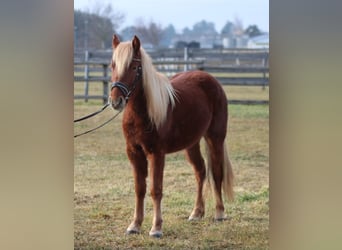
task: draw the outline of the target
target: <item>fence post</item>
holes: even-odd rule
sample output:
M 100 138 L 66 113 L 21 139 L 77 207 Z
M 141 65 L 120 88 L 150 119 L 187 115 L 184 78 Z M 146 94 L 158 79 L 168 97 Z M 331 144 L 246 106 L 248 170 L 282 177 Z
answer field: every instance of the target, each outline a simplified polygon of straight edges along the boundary
M 103 104 L 106 104 L 108 101 L 108 80 L 103 80 Z M 103 75 L 104 79 L 107 79 L 108 65 L 106 64 L 101 65 L 103 66 Z
M 264 69 L 263 74 L 263 76 L 264 82 L 262 86 L 262 90 L 265 90 L 266 88 L 266 72 Z
M 240 61 L 239 54 L 237 54 L 235 60 L 236 65 L 240 66 L 238 65 L 240 65 Z
M 88 96 L 89 88 L 89 84 L 88 80 L 89 76 L 88 61 L 89 57 L 89 52 L 87 49 L 85 52 L 85 67 L 84 71 L 85 79 L 85 102 L 88 102 Z
M 184 71 L 187 71 L 188 70 L 188 66 L 187 62 L 188 58 L 188 48 L 186 45 L 184 48 L 184 60 L 185 62 L 184 67 Z
M 264 58 L 263 56 L 263 60 L 262 63 L 264 68 L 266 68 L 268 63 L 268 54 L 266 51 Z M 264 83 L 262 87 L 263 90 L 267 89 L 266 88 L 266 72 L 264 69 L 263 73 Z

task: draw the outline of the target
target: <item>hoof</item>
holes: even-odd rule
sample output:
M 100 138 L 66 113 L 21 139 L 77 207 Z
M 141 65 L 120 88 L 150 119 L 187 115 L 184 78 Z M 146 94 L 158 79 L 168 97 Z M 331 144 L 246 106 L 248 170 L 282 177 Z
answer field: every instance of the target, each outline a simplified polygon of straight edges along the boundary
M 216 216 L 214 220 L 219 222 L 224 221 L 228 219 L 226 215 L 223 214 L 219 216 Z
M 137 230 L 126 230 L 126 235 L 139 234 L 141 233 Z
M 127 236 L 128 235 L 135 234 L 140 234 L 140 231 L 138 227 L 128 227 L 126 231 Z
M 161 238 L 163 234 L 162 231 L 150 231 L 149 233 L 149 237 L 150 236 L 154 238 Z
M 227 220 L 227 217 L 223 210 L 217 210 L 215 216 L 215 221 L 223 221 Z
M 215 218 L 215 221 L 220 222 L 228 220 L 227 219 L 227 217 L 223 217 L 225 218 Z
M 188 221 L 198 221 L 202 219 L 202 216 L 195 216 L 191 215 L 190 217 L 189 215 Z
M 188 221 L 196 221 L 201 220 L 204 216 L 204 211 L 198 210 L 199 209 L 194 209 L 190 216 L 189 215 Z

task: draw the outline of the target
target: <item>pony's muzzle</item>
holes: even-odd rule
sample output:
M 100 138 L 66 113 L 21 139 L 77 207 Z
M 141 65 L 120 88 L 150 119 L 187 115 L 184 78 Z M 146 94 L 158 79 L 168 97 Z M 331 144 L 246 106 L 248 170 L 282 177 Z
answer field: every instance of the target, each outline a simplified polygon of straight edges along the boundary
M 124 97 L 123 96 L 119 96 L 119 97 L 115 99 L 115 100 L 110 97 L 109 98 L 109 102 L 111 105 L 113 109 L 121 111 L 122 110 L 123 110 L 126 105 L 126 101 Z

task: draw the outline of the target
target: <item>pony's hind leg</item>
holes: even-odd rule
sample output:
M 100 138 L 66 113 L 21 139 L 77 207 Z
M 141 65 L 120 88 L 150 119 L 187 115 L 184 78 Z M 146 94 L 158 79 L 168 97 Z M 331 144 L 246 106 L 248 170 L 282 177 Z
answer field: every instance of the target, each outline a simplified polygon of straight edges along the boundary
M 222 198 L 222 186 L 223 178 L 224 170 L 223 172 L 224 162 L 224 148 L 222 140 L 217 140 L 217 138 L 211 138 L 206 137 L 206 142 L 208 161 L 208 175 L 209 181 L 214 192 L 214 196 L 216 201 L 216 207 L 215 220 L 223 220 L 227 218 L 224 212 L 224 206 Z
M 203 186 L 206 175 L 206 173 L 205 164 L 200 151 L 200 146 L 199 142 L 190 148 L 186 149 L 186 155 L 187 159 L 190 163 L 192 166 L 194 170 L 197 183 L 197 195 L 194 208 L 190 216 L 189 215 L 189 220 L 196 220 L 200 219 L 204 216 L 205 210 L 205 206 L 203 196 Z

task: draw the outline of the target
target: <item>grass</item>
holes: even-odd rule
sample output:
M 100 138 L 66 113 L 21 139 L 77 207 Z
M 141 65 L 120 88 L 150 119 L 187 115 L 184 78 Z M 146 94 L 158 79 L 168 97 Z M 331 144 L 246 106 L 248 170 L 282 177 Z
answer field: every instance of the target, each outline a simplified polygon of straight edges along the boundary
M 121 123 L 122 115 L 108 125 L 93 133 L 74 139 L 74 243 L 75 249 L 268 249 L 269 215 L 269 182 L 268 105 L 251 106 L 245 105 L 229 105 L 229 124 L 227 138 L 227 142 L 235 176 L 235 189 L 236 197 L 235 202 L 225 202 L 228 220 L 221 222 L 214 222 L 214 200 L 210 195 L 206 201 L 206 216 L 200 221 L 188 223 L 187 218 L 192 210 L 195 197 L 195 179 L 192 169 L 186 161 L 182 152 L 172 154 L 167 156 L 164 177 L 163 216 L 164 221 L 163 228 L 164 236 L 160 239 L 151 239 L 148 235 L 152 220 L 152 206 L 151 197 L 147 195 L 145 203 L 145 217 L 141 234 L 126 236 L 125 231 L 132 218 L 134 207 L 134 189 L 132 172 L 125 153 L 125 143 L 121 129 Z M 75 133 L 94 127 L 109 118 L 114 113 L 108 109 L 103 113 L 88 120 L 75 125 Z M 86 104 L 82 101 L 75 101 L 74 112 L 76 118 L 97 110 L 102 106 L 101 101 L 90 101 Z M 250 94 L 259 98 L 267 98 L 267 94 L 260 87 L 250 90 Z M 242 90 L 224 87 L 229 97 L 239 95 L 243 96 Z

